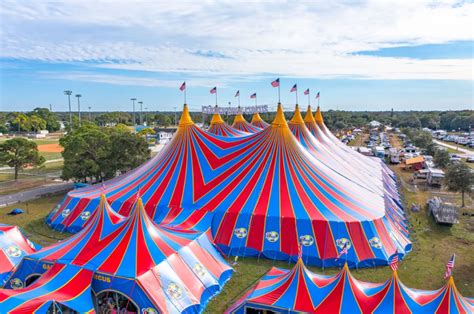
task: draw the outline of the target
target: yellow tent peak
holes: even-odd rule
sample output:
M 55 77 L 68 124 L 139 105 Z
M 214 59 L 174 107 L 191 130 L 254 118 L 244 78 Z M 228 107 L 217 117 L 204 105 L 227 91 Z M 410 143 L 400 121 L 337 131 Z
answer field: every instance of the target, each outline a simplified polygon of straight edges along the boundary
M 275 117 L 274 121 L 272 122 L 272 126 L 275 127 L 288 127 L 283 111 L 281 103 L 278 103 L 276 116 Z
M 312 113 L 311 106 L 308 105 L 308 108 L 306 114 L 304 118 L 304 122 L 309 123 L 315 122 L 315 120 Z
M 106 197 L 104 193 L 103 192 L 100 196 L 100 201 L 102 206 L 104 203 L 105 201 L 106 203 Z
M 348 264 L 349 263 L 345 262 L 343 268 L 344 271 L 349 272 L 349 269 Z
M 303 119 L 300 111 L 299 108 L 298 104 L 296 104 L 294 114 L 291 120 L 290 119 L 290 124 L 304 124 L 304 120 Z
M 320 124 L 324 123 L 324 121 L 323 117 L 321 113 L 320 106 L 318 106 L 315 114 L 315 118 L 314 116 L 316 122 Z
M 258 122 L 258 121 L 262 121 L 262 118 L 260 116 L 258 112 L 255 112 L 252 117 L 251 123 Z
M 224 121 L 220 115 L 218 109 L 217 105 L 215 108 L 215 112 L 213 116 L 211 121 L 211 125 L 214 124 L 224 123 Z
M 143 207 L 143 202 L 141 197 L 139 197 L 137 201 L 137 205 L 135 206 Z
M 188 107 L 186 103 L 185 105 L 184 103 L 183 110 L 181 117 L 179 121 L 179 126 L 193 125 L 194 123 L 189 113 Z
M 448 280 L 448 285 L 450 286 L 454 286 L 454 280 L 452 275 L 451 275 Z
M 246 121 L 244 117 L 243 116 L 240 106 L 239 105 L 237 115 L 235 116 L 233 124 L 235 125 L 237 123 L 245 123 Z

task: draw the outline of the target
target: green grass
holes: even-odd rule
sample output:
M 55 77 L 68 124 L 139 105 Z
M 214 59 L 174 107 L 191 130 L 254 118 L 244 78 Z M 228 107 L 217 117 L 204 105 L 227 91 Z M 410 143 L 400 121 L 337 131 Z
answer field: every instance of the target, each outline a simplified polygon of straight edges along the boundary
M 44 157 L 47 160 L 61 159 L 62 157 L 61 153 L 55 152 L 40 152 L 40 155 Z
M 26 137 L 25 138 L 30 140 L 34 142 L 38 145 L 46 144 L 50 144 L 59 143 L 59 138 L 55 138 L 37 139 L 30 139 Z M 0 143 L 13 138 L 15 137 L 6 138 L 8 137 L 4 137 L 6 136 L 0 138 Z
M 0 219 L 2 223 L 19 226 L 31 240 L 43 246 L 55 243 L 56 242 L 69 236 L 71 234 L 55 232 L 44 223 L 44 219 L 48 214 L 64 196 L 63 194 L 57 194 L 59 195 L 48 196 L 28 202 L 11 205 L 0 209 Z M 26 211 L 24 214 L 13 216 L 5 215 L 13 209 L 18 207 Z

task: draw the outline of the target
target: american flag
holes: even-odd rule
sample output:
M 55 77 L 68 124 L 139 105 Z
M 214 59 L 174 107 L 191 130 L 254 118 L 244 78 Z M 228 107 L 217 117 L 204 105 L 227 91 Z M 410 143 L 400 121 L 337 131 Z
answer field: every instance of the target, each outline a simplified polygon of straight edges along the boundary
M 320 98 L 320 92 L 318 92 L 315 98 L 316 99 Z
M 308 89 L 304 91 L 304 95 L 309 95 L 310 92 L 309 87 Z
M 297 90 L 297 84 L 296 84 L 291 88 L 290 92 L 296 92 Z
M 210 92 L 212 94 L 216 94 L 217 90 L 217 87 L 215 87 L 211 89 Z
M 239 97 L 240 95 L 240 91 L 238 90 L 235 95 L 234 97 Z
M 444 278 L 446 279 L 450 277 L 452 274 L 452 270 L 454 266 L 455 262 L 455 255 L 454 253 L 446 265 L 446 269 Z
M 180 91 L 184 91 L 186 88 L 186 82 L 183 82 L 181 86 L 180 87 Z
M 348 242 L 344 243 L 343 249 L 340 251 L 336 259 L 336 260 L 340 258 L 343 255 L 348 253 L 348 243 L 346 243 Z
M 298 260 L 301 259 L 302 259 L 302 246 L 299 242 L 298 244 Z
M 276 80 L 275 80 L 271 83 L 272 87 L 279 87 L 280 83 L 280 81 L 278 77 Z
M 256 95 L 258 94 L 254 93 L 251 95 L 250 96 L 251 99 L 254 99 L 258 96 Z
M 398 251 L 397 249 L 394 255 L 389 263 L 390 268 L 394 271 L 396 271 L 398 268 L 398 262 L 399 260 L 398 255 Z

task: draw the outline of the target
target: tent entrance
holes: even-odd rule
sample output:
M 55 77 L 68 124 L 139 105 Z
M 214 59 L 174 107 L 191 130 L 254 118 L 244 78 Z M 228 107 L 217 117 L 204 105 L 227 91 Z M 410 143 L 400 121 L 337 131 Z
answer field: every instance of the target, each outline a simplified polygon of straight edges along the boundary
M 138 308 L 134 302 L 130 298 L 123 294 L 117 291 L 113 290 L 104 290 L 97 294 L 94 301 L 95 301 L 96 310 L 100 313 L 106 313 L 113 312 L 114 310 L 118 313 L 122 313 L 124 310 L 127 313 L 139 313 Z

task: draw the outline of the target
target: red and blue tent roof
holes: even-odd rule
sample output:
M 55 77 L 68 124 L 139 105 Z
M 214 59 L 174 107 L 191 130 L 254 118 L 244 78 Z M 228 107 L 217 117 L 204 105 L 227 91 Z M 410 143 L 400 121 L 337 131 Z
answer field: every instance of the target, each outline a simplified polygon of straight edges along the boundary
M 81 313 L 95 313 L 93 303 L 91 298 L 92 292 L 90 287 L 93 275 L 93 271 L 72 265 L 54 264 L 37 280 L 29 286 L 25 288 L 20 285 L 13 279 L 16 289 L 0 289 L 0 312 L 5 313 L 51 313 L 55 304 L 62 305 L 71 310 Z
M 59 263 L 74 265 L 93 271 L 98 276 L 94 276 L 92 286 L 95 293 L 106 290 L 114 289 L 132 298 L 137 305 L 144 308 L 150 307 L 163 312 L 179 310 L 200 311 L 211 297 L 218 293 L 224 284 L 230 277 L 232 270 L 222 258 L 209 240 L 210 234 L 188 230 L 156 225 L 148 216 L 143 207 L 141 199 L 138 200 L 127 218 L 118 219 L 103 196 L 99 208 L 84 229 L 75 235 L 56 244 L 46 247 L 24 259 L 12 277 L 23 282 L 28 274 L 40 272 L 44 265 Z M 176 288 L 180 293 L 177 297 Z
M 181 118 L 179 127 L 171 142 L 156 156 L 147 163 L 125 175 L 104 183 L 102 187 L 93 186 L 69 192 L 57 210 L 52 212 L 46 221 L 54 226 L 67 226 L 67 222 L 76 221 L 85 211 L 92 212 L 98 207 L 100 193 L 105 193 L 113 209 L 124 215 L 128 215 L 138 194 L 143 200 L 146 211 L 155 221 L 171 221 L 182 208 L 191 213 L 196 211 L 213 213 L 211 228 L 214 239 L 224 252 L 235 255 L 261 255 L 275 259 L 296 259 L 299 244 L 303 244 L 303 254 L 308 263 L 327 266 L 341 264 L 335 259 L 346 243 L 349 248 L 348 261 L 350 266 L 370 266 L 387 263 L 388 258 L 397 250 L 403 254 L 411 248 L 403 214 L 391 198 L 381 192 L 385 189 L 355 183 L 349 174 L 336 171 L 305 148 L 292 133 L 279 106 L 276 118 L 272 125 L 259 132 L 240 137 L 221 137 L 202 130 L 193 124 L 186 107 Z M 62 217 L 65 211 L 69 217 L 67 221 Z
M 25 237 L 18 227 L 4 224 L 0 224 L 0 287 L 3 282 L 10 274 L 13 269 L 21 260 L 25 256 L 34 252 L 42 247 L 35 244 Z
M 241 129 L 230 127 L 232 126 L 227 125 L 218 112 L 216 112 L 213 116 L 209 127 L 207 131 L 210 133 L 221 136 L 228 137 L 238 137 L 248 135 L 247 131 L 239 130 Z
M 308 270 L 300 259 L 292 270 L 273 268 L 265 275 L 248 292 L 226 311 L 227 314 L 234 313 L 246 313 L 246 309 L 268 310 L 280 313 L 416 313 L 472 313 L 474 307 L 471 299 L 463 297 L 456 288 L 452 276 L 441 289 L 432 291 L 417 290 L 406 287 L 399 279 L 395 271 L 392 277 L 384 283 L 371 283 L 360 281 L 354 278 L 346 265 L 338 274 L 331 276 L 315 274 Z
M 234 121 L 232 125 L 233 128 L 243 132 L 251 133 L 255 133 L 261 131 L 262 128 L 253 125 L 247 122 L 243 116 L 239 106 L 239 110 L 237 115 L 235 116 Z
M 269 126 L 271 124 L 269 124 L 262 119 L 258 112 L 255 112 L 253 116 L 252 117 L 251 123 L 252 125 L 257 127 L 263 129 Z

